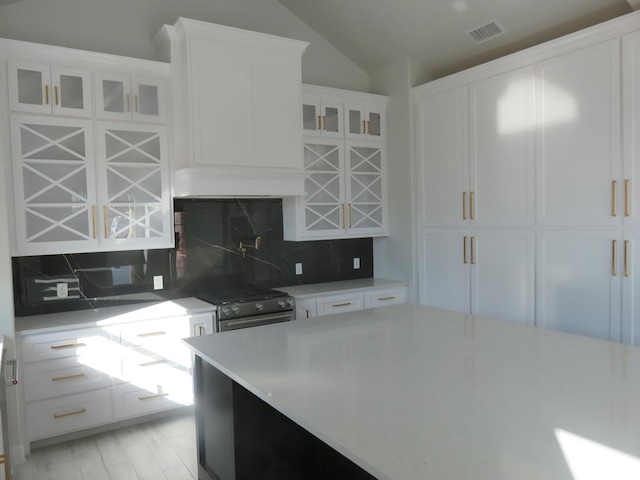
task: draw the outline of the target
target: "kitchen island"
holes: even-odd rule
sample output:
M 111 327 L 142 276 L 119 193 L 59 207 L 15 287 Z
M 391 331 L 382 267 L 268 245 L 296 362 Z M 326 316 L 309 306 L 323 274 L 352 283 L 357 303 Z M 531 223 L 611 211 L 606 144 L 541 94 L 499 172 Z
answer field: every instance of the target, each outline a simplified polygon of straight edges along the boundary
M 232 441 L 214 450 L 233 466 L 234 438 L 247 438 L 247 423 L 255 423 L 258 413 L 248 422 L 239 412 L 265 412 L 274 437 L 278 442 L 278 421 L 296 426 L 357 467 L 356 478 L 340 474 L 351 466 L 337 460 L 335 474 L 323 478 L 349 478 L 463 480 L 536 479 L 571 480 L 640 478 L 640 352 L 634 347 L 411 304 L 404 304 L 194 338 L 186 340 L 196 355 L 196 404 L 200 463 L 212 448 L 204 441 L 212 430 L 218 430 L 213 438 Z M 271 451 L 273 462 L 287 462 L 287 449 Z M 210 374 L 226 383 L 223 396 L 208 380 Z M 215 407 L 226 419 L 204 415 L 205 409 Z M 245 405 L 234 416 L 229 414 L 238 402 Z

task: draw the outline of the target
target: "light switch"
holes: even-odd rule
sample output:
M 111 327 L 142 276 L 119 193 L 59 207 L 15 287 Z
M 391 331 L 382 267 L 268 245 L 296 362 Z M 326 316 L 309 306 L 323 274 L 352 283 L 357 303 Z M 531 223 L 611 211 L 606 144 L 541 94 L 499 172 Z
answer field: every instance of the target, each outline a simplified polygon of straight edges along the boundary
M 354 257 L 353 260 L 353 269 L 358 270 L 356 269 L 360 269 L 360 258 L 358 257 Z
M 296 275 L 302 275 L 302 263 L 296 263 L 295 265 L 295 269 Z
M 64 298 L 68 297 L 68 283 L 57 283 L 56 286 L 56 294 L 58 298 Z
M 163 277 L 162 275 L 158 275 L 153 277 L 154 286 L 154 290 L 162 290 L 163 288 Z

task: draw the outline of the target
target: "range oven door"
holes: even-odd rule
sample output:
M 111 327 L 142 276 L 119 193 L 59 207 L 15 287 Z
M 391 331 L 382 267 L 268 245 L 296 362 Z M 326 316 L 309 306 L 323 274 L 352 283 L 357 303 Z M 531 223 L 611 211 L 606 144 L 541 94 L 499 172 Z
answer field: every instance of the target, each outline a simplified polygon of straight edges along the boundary
M 225 320 L 219 320 L 217 323 L 217 331 L 221 332 L 234 330 L 262 325 L 291 321 L 295 319 L 295 311 L 291 311 L 274 313 L 275 314 L 268 314 Z

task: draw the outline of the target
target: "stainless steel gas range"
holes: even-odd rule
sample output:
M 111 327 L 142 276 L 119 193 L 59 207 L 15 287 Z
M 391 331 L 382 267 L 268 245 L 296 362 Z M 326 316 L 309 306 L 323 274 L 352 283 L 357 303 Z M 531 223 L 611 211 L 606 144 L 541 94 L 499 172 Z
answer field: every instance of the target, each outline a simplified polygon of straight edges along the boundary
M 271 289 L 248 288 L 204 293 L 196 296 L 200 299 L 216 306 L 216 318 L 214 328 L 215 332 L 221 332 L 262 325 L 290 321 L 295 319 L 295 299 L 284 292 Z

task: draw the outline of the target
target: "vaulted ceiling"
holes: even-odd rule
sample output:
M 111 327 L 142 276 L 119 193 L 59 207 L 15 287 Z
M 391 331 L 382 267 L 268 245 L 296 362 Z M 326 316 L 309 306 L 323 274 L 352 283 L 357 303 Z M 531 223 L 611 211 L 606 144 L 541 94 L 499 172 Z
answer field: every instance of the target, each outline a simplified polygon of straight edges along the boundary
M 369 74 L 400 58 L 410 57 L 421 65 L 432 80 L 439 77 L 631 12 L 640 6 L 640 0 L 277 0 L 325 38 Z M 483 25 L 495 19 L 506 32 L 479 44 L 474 43 L 465 32 Z

